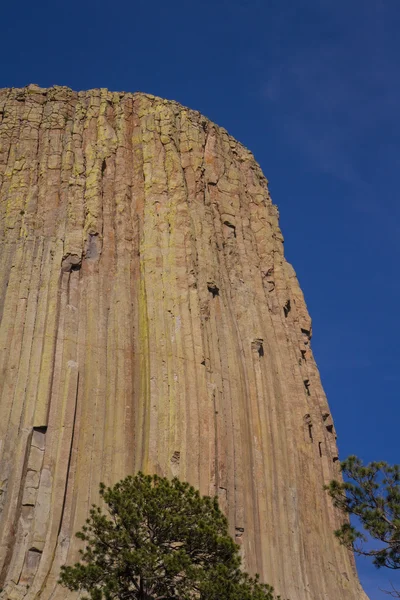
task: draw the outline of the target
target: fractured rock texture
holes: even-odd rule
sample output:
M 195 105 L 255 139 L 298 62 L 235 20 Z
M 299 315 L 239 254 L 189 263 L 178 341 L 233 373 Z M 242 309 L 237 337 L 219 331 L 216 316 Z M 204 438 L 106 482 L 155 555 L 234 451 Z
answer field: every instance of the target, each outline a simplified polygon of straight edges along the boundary
M 77 93 L 62 87 L 47 89 L 31 87 L 0 90 L 0 470 L 1 498 L 0 555 L 2 598 L 57 600 L 75 597 L 57 585 L 60 565 L 78 560 L 79 541 L 73 535 L 82 525 L 92 503 L 98 501 L 98 482 L 110 484 L 139 469 L 188 480 L 206 494 L 217 494 L 250 571 L 257 571 L 284 596 L 296 600 L 352 600 L 364 598 L 350 556 L 331 535 L 339 520 L 321 486 L 338 473 L 334 426 L 310 348 L 311 323 L 295 274 L 284 258 L 277 211 L 270 199 L 265 178 L 250 152 L 198 113 L 150 95 L 113 93 L 103 89 Z

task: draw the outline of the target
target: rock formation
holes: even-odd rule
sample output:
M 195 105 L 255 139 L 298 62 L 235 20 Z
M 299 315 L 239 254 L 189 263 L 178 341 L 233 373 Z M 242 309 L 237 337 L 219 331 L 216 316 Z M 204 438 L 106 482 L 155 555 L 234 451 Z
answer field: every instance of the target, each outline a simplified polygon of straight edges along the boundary
M 257 572 L 290 600 L 358 600 L 364 598 L 350 554 L 331 535 L 340 520 L 321 487 L 338 473 L 335 430 L 310 347 L 311 323 L 293 268 L 285 261 L 277 209 L 271 202 L 266 180 L 250 152 L 205 117 L 176 103 L 144 94 L 112 93 L 104 89 L 76 93 L 62 86 L 44 90 L 32 84 L 26 88 L 0 90 L 0 476 L 2 513 L 0 530 L 1 598 L 56 600 L 76 597 L 57 585 L 60 565 L 77 560 L 80 542 L 73 535 L 83 524 L 91 504 L 98 502 L 98 482 L 112 483 L 139 469 L 188 480 L 206 494 L 217 494 L 250 571 Z

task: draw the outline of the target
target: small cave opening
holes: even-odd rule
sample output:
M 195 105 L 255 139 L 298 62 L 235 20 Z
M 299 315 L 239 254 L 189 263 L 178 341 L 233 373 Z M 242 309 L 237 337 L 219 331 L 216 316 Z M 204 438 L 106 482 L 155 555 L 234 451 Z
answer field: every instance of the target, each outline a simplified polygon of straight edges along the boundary
M 310 396 L 310 383 L 309 379 L 306 379 L 303 381 L 305 389 L 307 395 Z

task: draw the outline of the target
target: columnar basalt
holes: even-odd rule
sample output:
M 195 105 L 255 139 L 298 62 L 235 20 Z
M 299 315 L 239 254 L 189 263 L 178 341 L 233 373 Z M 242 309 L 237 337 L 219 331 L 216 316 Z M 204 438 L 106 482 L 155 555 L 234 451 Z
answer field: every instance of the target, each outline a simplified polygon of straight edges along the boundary
M 0 90 L 0 470 L 1 498 L 0 555 L 3 598 L 57 600 L 72 596 L 57 585 L 60 565 L 78 560 L 79 541 L 74 536 L 98 497 L 98 482 L 112 483 L 139 469 L 188 480 L 205 494 L 217 494 L 250 572 L 257 572 L 290 600 L 363 600 L 351 555 L 337 543 L 332 533 L 340 520 L 321 486 L 338 474 L 335 430 L 310 347 L 311 323 L 293 268 L 285 261 L 276 207 L 271 203 L 267 182 L 251 153 L 205 117 L 176 103 L 144 94 L 112 93 L 104 89 L 76 93 L 62 86 L 44 90 L 32 84 L 26 88 Z

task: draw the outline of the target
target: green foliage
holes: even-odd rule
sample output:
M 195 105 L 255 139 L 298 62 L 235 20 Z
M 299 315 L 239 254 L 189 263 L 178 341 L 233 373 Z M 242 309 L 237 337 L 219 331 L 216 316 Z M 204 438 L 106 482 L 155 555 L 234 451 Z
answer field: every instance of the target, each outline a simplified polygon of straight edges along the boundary
M 242 572 L 238 547 L 229 535 L 227 521 L 220 509 L 216 498 L 202 497 L 196 489 L 176 479 L 170 480 L 156 476 L 146 476 L 140 473 L 134 477 L 128 477 L 111 488 L 100 485 L 100 494 L 108 508 L 108 514 L 103 513 L 99 507 L 93 506 L 86 524 L 77 535 L 85 544 L 81 562 L 69 567 L 62 567 L 60 582 L 71 590 L 85 590 L 92 600 L 132 599 L 167 600 L 274 600 L 273 589 Z
M 377 568 L 385 567 L 391 569 L 400 569 L 400 465 L 391 466 L 384 462 L 373 462 L 365 466 L 356 456 L 351 456 L 341 463 L 341 469 L 347 480 L 343 483 L 335 480 L 330 482 L 326 488 L 333 500 L 334 505 L 346 513 L 357 517 L 364 531 L 360 531 L 348 522 L 335 532 L 341 543 L 358 554 L 373 557 L 373 562 Z M 365 533 L 378 542 L 378 547 L 370 549 L 362 545 L 367 539 Z

